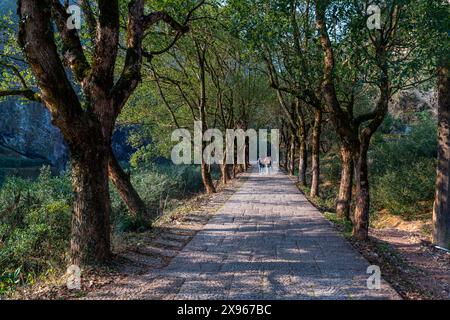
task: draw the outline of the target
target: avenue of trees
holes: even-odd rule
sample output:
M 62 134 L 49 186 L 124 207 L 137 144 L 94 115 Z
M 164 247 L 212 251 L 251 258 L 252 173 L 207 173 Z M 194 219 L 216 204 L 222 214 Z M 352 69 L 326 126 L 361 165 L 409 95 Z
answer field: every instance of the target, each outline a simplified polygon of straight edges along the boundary
M 0 66 L 1 74 L 0 99 L 14 97 L 43 104 L 50 111 L 53 124 L 59 128 L 70 151 L 72 185 L 74 194 L 70 252 L 71 264 L 94 265 L 109 262 L 111 251 L 111 205 L 109 185 L 110 180 L 133 216 L 154 220 L 156 213 L 151 211 L 133 186 L 129 175 L 114 156 L 111 144 L 116 125 L 130 123 L 143 126 L 142 139 L 149 138 L 152 146 L 140 150 L 142 158 L 155 155 L 170 158 L 171 131 L 178 128 L 192 129 L 194 121 L 201 121 L 203 133 L 209 128 L 228 129 L 279 128 L 282 134 L 283 164 L 290 175 L 298 174 L 298 183 L 309 188 L 311 198 L 321 195 L 322 157 L 332 145 L 337 146 L 340 161 L 339 186 L 336 195 L 336 215 L 353 223 L 353 235 L 360 241 L 368 238 L 371 207 L 369 152 L 373 138 L 388 117 L 390 104 L 396 95 L 415 88 L 434 89 L 437 94 L 439 143 L 437 159 L 437 177 L 433 218 L 433 243 L 445 248 L 450 247 L 450 179 L 448 173 L 450 162 L 449 40 L 448 1 L 390 0 L 376 2 L 381 9 L 379 28 L 367 28 L 369 1 L 299 0 L 257 0 L 203 1 L 85 0 L 75 1 L 82 9 L 83 17 L 81 30 L 68 28 L 67 2 L 56 0 L 17 0 L 17 14 L 4 15 L 2 22 Z M 212 167 L 202 162 L 201 177 L 206 192 L 215 193 L 217 186 L 212 176 Z M 248 169 L 246 165 L 220 165 L 221 182 L 225 184 L 239 172 Z

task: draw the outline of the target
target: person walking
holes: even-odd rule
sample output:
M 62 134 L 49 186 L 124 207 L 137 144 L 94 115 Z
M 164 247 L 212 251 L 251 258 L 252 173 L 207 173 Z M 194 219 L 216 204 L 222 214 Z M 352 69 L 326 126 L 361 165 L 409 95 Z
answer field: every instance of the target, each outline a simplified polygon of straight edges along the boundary
M 258 164 L 259 170 L 259 174 L 262 175 L 264 166 L 263 162 L 261 158 L 258 158 Z
M 272 161 L 271 157 L 268 157 L 267 167 L 268 169 L 268 174 L 271 174 L 272 172 Z

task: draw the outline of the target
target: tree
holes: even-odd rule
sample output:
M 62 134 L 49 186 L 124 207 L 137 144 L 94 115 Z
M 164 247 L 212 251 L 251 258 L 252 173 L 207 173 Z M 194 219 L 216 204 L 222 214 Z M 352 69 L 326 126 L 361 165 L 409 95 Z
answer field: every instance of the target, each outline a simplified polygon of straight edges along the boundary
M 264 77 L 258 69 L 258 65 L 246 52 L 246 46 L 239 40 L 232 36 L 224 25 L 227 19 L 222 6 L 206 6 L 202 11 L 202 18 L 191 24 L 191 36 L 183 38 L 169 51 L 167 56 L 161 57 L 155 60 L 150 67 L 149 73 L 155 84 L 156 94 L 170 115 L 172 126 L 186 128 L 192 128 L 192 121 L 201 121 L 204 132 L 208 128 L 219 128 L 223 132 L 228 129 L 240 129 L 245 130 L 253 124 L 256 127 L 267 124 L 267 119 L 262 111 L 269 107 L 272 96 L 268 94 L 265 89 Z M 209 173 L 209 165 L 202 163 L 203 183 L 207 191 L 213 192 L 213 185 Z M 220 164 L 222 175 L 222 182 L 226 183 L 231 177 L 231 165 Z M 233 165 L 233 178 L 239 170 L 246 170 L 248 163 L 248 146 L 246 153 L 247 161 L 241 166 Z M 225 158 L 227 147 L 225 143 L 223 153 Z M 263 119 L 259 121 L 262 113 Z M 235 156 L 238 150 L 234 150 Z
M 71 262 L 78 265 L 97 264 L 107 262 L 110 256 L 110 203 L 108 185 L 108 168 L 111 157 L 111 138 L 115 122 L 123 107 L 139 83 L 143 52 L 142 44 L 146 30 L 160 21 L 167 23 L 177 32 L 176 38 L 188 31 L 187 23 L 193 12 L 202 2 L 194 6 L 182 25 L 164 12 L 160 11 L 144 14 L 144 0 L 134 0 L 129 3 L 128 10 L 126 53 L 121 73 L 116 77 L 115 71 L 120 44 L 120 29 L 119 1 L 106 1 L 98 0 L 97 4 L 98 18 L 93 15 L 92 11 L 87 11 L 89 27 L 91 31 L 96 30 L 96 36 L 91 59 L 87 56 L 77 31 L 68 29 L 66 22 L 68 17 L 64 8 L 59 1 L 18 0 L 19 30 L 19 43 L 23 50 L 26 60 L 33 72 L 39 91 L 27 88 L 5 92 L 1 95 L 20 95 L 42 101 L 51 113 L 53 122 L 60 130 L 70 150 L 72 167 L 72 179 L 75 196 L 71 244 Z M 63 56 L 60 56 L 53 30 L 53 21 L 57 27 L 63 46 Z M 73 86 L 64 64 L 70 68 L 73 78 L 79 85 L 79 89 Z
M 436 195 L 433 213 L 433 221 L 434 225 L 433 234 L 433 243 L 444 248 L 450 248 L 450 205 L 449 201 L 450 185 L 450 179 L 449 175 L 450 167 L 450 92 L 450 67 L 444 65 L 439 69 L 438 86 L 438 124 L 439 136 L 438 159 L 436 189 Z
M 450 5 L 444 1 L 416 1 L 416 12 L 418 22 L 415 28 L 415 32 L 422 48 L 424 48 L 426 57 L 430 62 L 431 66 L 436 69 L 437 79 L 438 111 L 438 138 L 437 175 L 436 182 L 435 199 L 433 211 L 433 243 L 438 246 L 445 248 L 450 249 L 450 178 L 449 174 L 450 166 L 450 63 L 448 59 L 450 52 L 450 38 L 448 32 L 450 23 L 448 19 L 448 14 L 450 9 Z
M 176 103 L 187 107 L 188 113 L 190 117 L 191 124 L 185 122 L 185 127 L 192 128 L 192 122 L 197 121 L 201 123 L 201 128 L 202 136 L 208 129 L 208 85 L 206 77 L 207 61 L 207 52 L 208 42 L 204 30 L 198 22 L 194 27 L 190 38 L 177 44 L 169 53 L 168 61 L 161 61 L 150 66 L 152 70 L 153 79 L 158 89 L 158 92 L 165 106 L 170 110 L 172 102 L 165 92 L 164 85 L 173 93 L 171 94 L 177 101 Z M 203 155 L 201 161 L 201 172 L 203 184 L 207 193 L 215 193 L 216 189 L 212 180 L 209 166 L 205 161 Z M 172 118 L 176 126 L 181 126 L 174 113 Z M 202 140 L 202 154 L 206 144 Z M 178 95 L 174 94 L 174 90 Z
M 309 132 L 312 127 L 315 132 L 311 135 L 315 138 L 309 143 L 313 151 L 317 151 L 312 160 L 312 175 L 313 187 L 310 194 L 314 197 L 319 193 L 320 167 L 319 156 L 322 113 L 313 111 L 323 109 L 320 94 L 320 70 L 316 59 L 318 48 L 312 36 L 312 18 L 310 1 L 280 0 L 278 1 L 265 1 L 237 3 L 233 4 L 238 11 L 238 15 L 243 16 L 242 20 L 243 28 L 248 38 L 259 50 L 261 56 L 266 63 L 270 86 L 276 90 L 280 106 L 288 121 L 290 136 L 288 157 L 289 161 L 288 170 L 289 174 L 293 174 L 295 167 L 295 150 L 297 144 L 299 151 L 299 174 L 298 179 L 300 184 L 306 185 L 306 177 L 308 158 L 308 142 Z M 263 8 L 258 15 L 252 14 L 257 8 Z M 321 123 L 314 123 L 314 118 L 318 119 Z
M 356 187 L 353 235 L 358 239 L 364 240 L 368 237 L 370 202 L 367 156 L 371 138 L 383 121 L 388 111 L 388 105 L 393 93 L 429 79 L 427 74 L 422 76 L 419 71 L 427 71 L 417 58 L 414 40 L 408 27 L 411 22 L 407 14 L 402 15 L 406 10 L 404 1 L 393 1 L 388 3 L 384 9 L 386 16 L 379 30 L 371 30 L 364 28 L 366 17 L 363 13 L 366 8 L 357 2 L 352 3 L 347 5 L 344 16 L 346 16 L 342 24 L 349 31 L 342 36 L 336 36 L 336 45 L 345 51 L 339 50 L 341 61 L 337 67 L 336 51 L 329 35 L 327 17 L 339 11 L 339 2 L 324 0 L 316 0 L 316 23 L 323 52 L 323 80 L 322 89 L 326 107 L 329 112 L 336 131 L 341 140 L 341 147 L 342 159 L 349 162 L 343 164 L 343 173 L 348 175 L 343 181 L 347 182 L 346 187 L 341 185 L 340 200 L 346 216 L 350 206 L 350 199 L 343 199 L 351 195 L 351 176 L 350 161 L 353 161 L 355 175 Z M 358 104 L 356 83 L 365 83 L 359 90 L 378 90 L 372 110 L 366 111 L 358 115 L 354 115 L 354 107 Z M 341 84 L 346 78 L 352 86 L 348 101 L 344 102 L 339 95 L 336 79 L 338 71 Z M 359 50 L 355 50 L 351 44 L 360 43 Z M 358 67 L 364 62 L 365 68 Z M 346 40 L 351 41 L 346 46 Z M 342 64 L 342 57 L 346 58 Z

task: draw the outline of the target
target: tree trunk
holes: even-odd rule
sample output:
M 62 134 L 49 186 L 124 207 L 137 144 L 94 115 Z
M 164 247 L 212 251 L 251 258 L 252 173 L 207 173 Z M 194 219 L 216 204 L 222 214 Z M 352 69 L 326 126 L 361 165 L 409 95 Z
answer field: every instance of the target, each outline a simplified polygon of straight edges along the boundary
M 136 218 L 152 219 L 156 216 L 150 213 L 146 205 L 132 185 L 130 180 L 130 176 L 124 171 L 111 151 L 111 155 L 109 160 L 108 167 L 109 176 L 112 182 L 116 188 L 122 200 L 126 205 L 131 214 Z
M 209 194 L 216 193 L 216 190 L 213 183 L 208 165 L 203 161 L 201 165 L 201 167 L 202 181 L 205 188 L 205 191 Z
M 226 157 L 227 151 L 225 148 L 224 153 L 224 155 L 222 160 L 222 164 L 220 164 L 221 176 L 222 184 L 226 185 L 228 181 L 230 178 L 229 173 L 228 166 L 226 162 Z
M 232 174 L 230 173 L 232 169 L 232 165 L 228 164 L 226 164 L 226 168 L 225 166 L 227 179 L 229 181 L 233 179 Z
M 368 236 L 370 201 L 369 186 L 368 173 L 367 156 L 369 145 L 369 141 L 363 142 L 362 140 L 360 147 L 359 152 L 354 161 L 355 165 L 356 194 L 356 204 L 354 216 L 353 235 L 357 240 L 367 240 Z
M 295 146 L 296 148 L 295 137 L 293 136 L 291 137 L 290 148 L 290 152 L 289 159 L 290 157 L 288 172 L 290 176 L 293 176 L 295 171 Z
M 284 153 L 283 151 L 284 161 L 283 167 L 287 172 L 287 170 L 289 166 L 289 152 L 287 150 L 288 149 L 288 145 L 286 145 L 286 151 Z
M 74 213 L 72 219 L 72 232 L 70 253 L 71 263 L 79 266 L 103 264 L 109 260 L 110 256 L 110 210 L 111 212 L 108 184 L 108 173 L 109 147 L 105 144 L 97 143 L 96 139 L 92 138 L 85 141 L 83 145 L 79 145 L 71 148 L 72 178 L 72 182 L 75 196 L 74 209 Z
M 245 143 L 245 171 L 249 171 L 248 170 L 250 167 L 250 143 L 249 138 L 246 138 Z
M 286 172 L 290 173 L 289 172 L 289 171 L 291 160 L 291 138 L 289 137 L 286 144 L 286 167 L 285 165 Z
M 306 186 L 307 184 L 306 178 L 307 164 L 308 153 L 306 144 L 305 137 L 302 137 L 301 140 L 300 144 L 299 167 L 298 181 L 302 186 Z
M 220 166 L 221 172 L 221 176 L 222 184 L 226 185 L 229 179 L 228 175 L 228 169 L 226 164 L 221 164 Z
M 433 214 L 433 243 L 438 246 L 445 248 L 450 249 L 450 179 L 449 175 L 450 165 L 450 81 L 449 67 L 439 69 L 438 88 L 438 122 L 439 138 L 438 155 L 437 176 L 435 200 Z
M 318 196 L 319 192 L 320 176 L 320 139 L 321 135 L 322 113 L 322 109 L 315 109 L 315 119 L 313 131 L 312 142 L 312 176 L 311 191 L 310 196 L 314 198 L 314 197 Z
M 341 163 L 342 167 L 341 172 L 340 184 L 337 202 L 336 209 L 336 213 L 339 218 L 344 218 L 350 221 L 350 211 L 352 194 L 353 178 L 353 172 L 354 168 L 351 148 L 343 143 L 340 149 L 341 159 Z
M 205 73 L 206 65 L 206 48 L 195 42 L 197 53 L 199 69 L 200 69 L 199 74 L 200 83 L 199 92 L 199 109 L 201 125 L 201 130 L 203 135 L 207 130 L 207 117 L 206 108 L 207 104 L 206 83 L 206 77 Z M 205 190 L 208 194 L 215 193 L 216 190 L 212 181 L 208 164 L 204 161 L 203 152 L 205 150 L 206 144 L 203 140 L 202 142 L 202 155 L 201 170 L 202 180 Z
M 242 172 L 246 172 L 248 170 L 247 161 L 248 146 L 247 145 L 247 139 L 245 139 L 243 154 L 243 157 L 244 163 L 240 164 L 240 167 Z

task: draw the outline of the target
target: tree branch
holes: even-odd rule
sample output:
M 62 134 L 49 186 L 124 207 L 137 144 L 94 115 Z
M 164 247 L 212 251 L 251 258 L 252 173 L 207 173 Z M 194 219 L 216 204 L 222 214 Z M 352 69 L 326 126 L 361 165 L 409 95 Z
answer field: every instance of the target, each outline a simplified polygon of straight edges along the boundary
M 36 102 L 42 103 L 42 101 L 38 93 L 37 93 L 30 89 L 18 89 L 16 90 L 10 90 L 0 91 L 0 97 L 15 96 L 21 96 L 31 101 Z
M 70 17 L 66 10 L 59 0 L 52 0 L 53 15 L 63 43 L 63 54 L 66 62 L 73 72 L 78 82 L 82 83 L 90 70 L 90 66 L 86 58 L 76 29 L 70 30 L 67 27 L 67 21 Z

